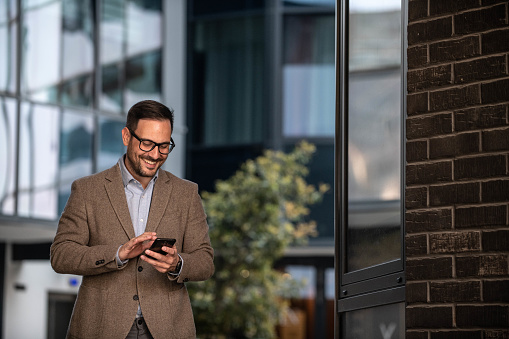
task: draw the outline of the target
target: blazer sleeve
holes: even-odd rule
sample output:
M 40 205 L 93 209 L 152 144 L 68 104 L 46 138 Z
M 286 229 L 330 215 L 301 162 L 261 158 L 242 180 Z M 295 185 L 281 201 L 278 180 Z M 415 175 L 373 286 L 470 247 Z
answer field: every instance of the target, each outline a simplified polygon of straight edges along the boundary
M 124 268 L 118 266 L 116 262 L 116 254 L 119 246 L 107 244 L 102 244 L 89 247 L 90 231 L 87 218 L 87 206 L 86 187 L 87 183 L 78 179 L 71 185 L 71 194 L 62 214 L 60 218 L 56 234 L 50 249 L 50 258 L 51 264 L 55 272 L 64 274 L 89 275 L 95 275 Z
M 215 270 L 213 260 L 214 252 L 210 242 L 209 233 L 209 229 L 206 216 L 198 190 L 198 186 L 194 183 L 191 192 L 191 201 L 187 213 L 187 224 L 185 228 L 182 250 L 180 254 L 184 262 L 180 275 L 176 277 L 168 275 L 169 280 L 176 280 L 180 283 L 190 281 L 201 281 L 206 280 L 212 276 Z

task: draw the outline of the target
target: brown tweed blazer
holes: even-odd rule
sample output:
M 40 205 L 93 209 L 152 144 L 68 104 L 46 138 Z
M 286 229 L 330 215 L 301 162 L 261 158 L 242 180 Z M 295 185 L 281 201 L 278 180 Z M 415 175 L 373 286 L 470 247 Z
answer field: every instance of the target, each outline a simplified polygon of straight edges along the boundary
M 177 238 L 176 246 L 184 261 L 180 276 L 176 278 L 158 272 L 149 264 L 138 258 L 129 260 L 128 264 L 118 268 L 115 260 L 118 247 L 135 236 L 126 199 L 119 166 L 115 165 L 110 169 L 75 181 L 72 185 L 71 195 L 62 214 L 51 250 L 51 265 L 57 273 L 82 275 L 83 277 L 66 338 L 91 338 L 124 339 L 132 326 L 139 303 L 150 331 L 155 339 L 170 338 L 196 338 L 196 332 L 189 297 L 184 283 L 188 281 L 199 281 L 208 279 L 214 273 L 213 252 L 208 233 L 206 218 L 196 184 L 179 178 L 161 169 L 155 184 L 146 231 L 155 231 L 159 237 Z

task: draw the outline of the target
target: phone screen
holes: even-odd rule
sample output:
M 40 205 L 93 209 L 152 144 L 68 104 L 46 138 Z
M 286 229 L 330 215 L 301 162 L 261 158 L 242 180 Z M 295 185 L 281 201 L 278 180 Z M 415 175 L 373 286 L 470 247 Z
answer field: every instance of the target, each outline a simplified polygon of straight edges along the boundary
M 171 247 L 175 244 L 176 240 L 175 238 L 157 238 L 153 243 L 149 249 L 152 251 L 165 255 L 168 254 L 162 250 L 162 246 Z M 151 256 L 146 255 L 149 257 Z

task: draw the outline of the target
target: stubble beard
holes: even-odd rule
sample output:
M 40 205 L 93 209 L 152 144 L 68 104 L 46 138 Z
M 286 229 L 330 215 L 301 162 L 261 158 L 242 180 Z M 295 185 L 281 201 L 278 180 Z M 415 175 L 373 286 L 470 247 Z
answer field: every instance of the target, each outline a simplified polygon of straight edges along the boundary
M 162 165 L 165 162 L 160 160 L 162 159 L 153 159 L 149 157 L 144 157 L 148 160 L 157 162 L 157 166 L 156 167 L 153 171 L 153 173 L 150 173 L 144 170 L 142 163 L 142 159 L 144 158 L 138 155 L 133 152 L 127 152 L 127 160 L 130 164 L 132 169 L 135 173 L 137 175 L 141 177 L 153 177 L 157 171 Z

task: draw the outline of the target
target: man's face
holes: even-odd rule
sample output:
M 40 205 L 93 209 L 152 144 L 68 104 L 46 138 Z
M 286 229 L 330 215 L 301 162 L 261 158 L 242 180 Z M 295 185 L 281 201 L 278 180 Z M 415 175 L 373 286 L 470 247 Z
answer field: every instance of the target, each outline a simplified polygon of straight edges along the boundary
M 145 187 L 159 168 L 163 165 L 166 160 L 168 155 L 161 154 L 157 146 L 149 152 L 142 151 L 139 146 L 140 142 L 132 135 L 126 126 L 122 131 L 123 142 L 127 149 L 125 163 L 126 167 L 136 180 L 137 180 Z M 134 132 L 140 139 L 148 139 L 157 143 L 169 143 L 171 138 L 172 131 L 170 121 L 168 120 L 162 120 L 140 119 Z

